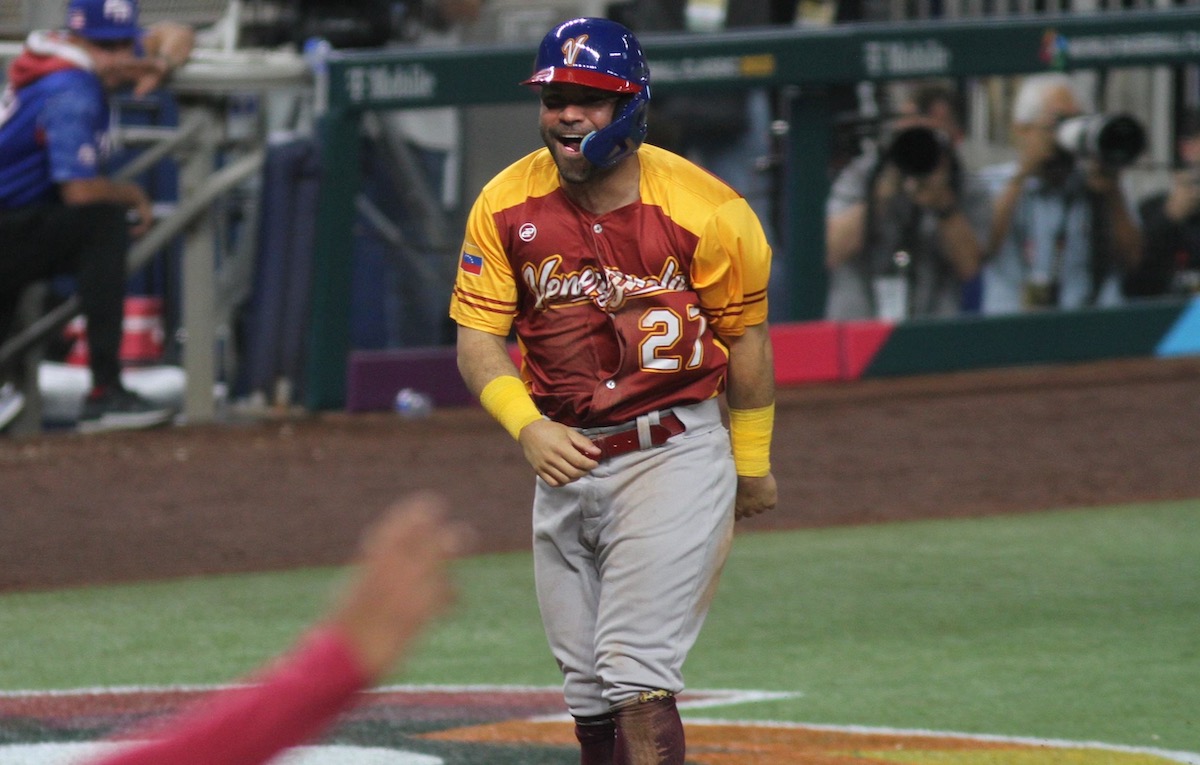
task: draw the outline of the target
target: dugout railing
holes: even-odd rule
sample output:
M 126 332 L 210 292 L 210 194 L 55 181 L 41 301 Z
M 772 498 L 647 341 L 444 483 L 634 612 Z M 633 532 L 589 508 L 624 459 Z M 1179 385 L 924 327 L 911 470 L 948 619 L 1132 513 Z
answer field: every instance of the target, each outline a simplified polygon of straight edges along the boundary
M 255 181 L 266 156 L 265 138 L 252 130 L 248 136 L 232 136 L 231 101 L 247 94 L 307 90 L 311 87 L 310 69 L 300 56 L 290 51 L 197 49 L 186 67 L 175 75 L 171 87 L 180 105 L 180 125 L 170 129 L 117 129 L 122 142 L 143 147 L 138 155 L 114 174 L 120 178 L 134 178 L 164 158 L 176 159 L 179 167 L 179 203 L 171 206 L 144 236 L 132 244 L 126 269 L 133 275 L 175 241 L 181 242 L 180 277 L 183 295 L 180 309 L 181 363 L 186 379 L 181 412 L 189 423 L 207 422 L 215 419 L 214 387 L 217 383 L 219 334 L 228 332 L 229 298 L 222 292 L 222 278 L 234 267 L 241 269 L 252 255 L 254 222 L 250 219 L 235 252 L 224 242 L 218 219 L 232 191 Z M 8 338 L 0 339 L 0 371 L 25 362 L 26 355 L 61 329 L 81 310 L 78 296 L 72 295 Z M 0 61 L 16 55 L 19 45 L 0 45 Z M 28 394 L 36 393 L 37 375 L 29 373 Z

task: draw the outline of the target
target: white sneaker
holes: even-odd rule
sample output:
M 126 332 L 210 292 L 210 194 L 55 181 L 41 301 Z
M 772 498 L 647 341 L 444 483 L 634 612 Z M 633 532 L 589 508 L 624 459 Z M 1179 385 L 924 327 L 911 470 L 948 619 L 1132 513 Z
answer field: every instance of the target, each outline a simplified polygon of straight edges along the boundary
M 11 383 L 5 383 L 0 389 L 0 431 L 4 430 L 23 410 L 25 402 L 24 394 Z

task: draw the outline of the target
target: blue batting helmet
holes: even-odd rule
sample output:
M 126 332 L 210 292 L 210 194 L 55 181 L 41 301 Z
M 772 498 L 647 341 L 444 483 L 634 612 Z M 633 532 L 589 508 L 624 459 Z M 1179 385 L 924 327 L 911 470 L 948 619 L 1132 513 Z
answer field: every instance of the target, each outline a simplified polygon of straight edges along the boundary
M 607 126 L 586 136 L 580 148 L 585 157 L 596 166 L 608 167 L 637 150 L 645 138 L 647 113 L 650 96 L 650 72 L 640 45 L 630 30 L 618 23 L 603 18 L 578 18 L 563 23 L 551 30 L 542 40 L 534 64 L 534 74 L 521 84 L 535 86 L 553 83 L 564 83 L 585 86 L 628 96 L 614 120 Z

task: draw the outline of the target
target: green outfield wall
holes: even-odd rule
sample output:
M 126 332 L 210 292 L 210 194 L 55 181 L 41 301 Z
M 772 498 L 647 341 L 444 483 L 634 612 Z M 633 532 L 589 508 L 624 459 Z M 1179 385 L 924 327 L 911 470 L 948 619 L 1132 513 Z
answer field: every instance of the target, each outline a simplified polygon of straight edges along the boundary
M 1180 319 L 1183 307 L 1177 303 L 1072 312 L 1053 312 L 949 321 L 912 321 L 898 325 L 865 369 L 865 376 L 879 376 L 932 373 L 992 367 L 1078 362 L 1113 358 L 1154 356 L 1163 340 Z

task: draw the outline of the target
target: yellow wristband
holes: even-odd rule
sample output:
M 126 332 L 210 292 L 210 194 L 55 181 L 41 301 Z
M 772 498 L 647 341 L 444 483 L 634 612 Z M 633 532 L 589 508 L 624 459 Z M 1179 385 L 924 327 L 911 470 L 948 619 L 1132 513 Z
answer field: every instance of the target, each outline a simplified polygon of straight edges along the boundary
M 755 477 L 766 476 L 770 471 L 770 450 L 774 418 L 775 405 L 773 403 L 767 406 L 751 409 L 729 409 L 730 427 L 733 457 L 737 474 L 742 476 Z
M 480 403 L 516 440 L 524 427 L 542 417 L 521 380 L 513 375 L 502 375 L 489 382 L 480 393 Z

